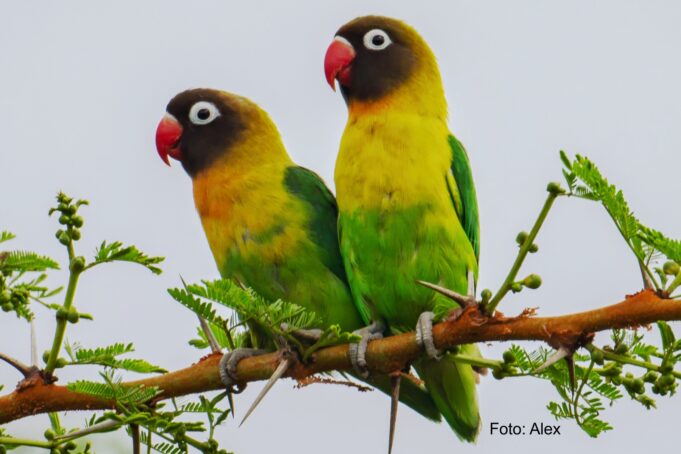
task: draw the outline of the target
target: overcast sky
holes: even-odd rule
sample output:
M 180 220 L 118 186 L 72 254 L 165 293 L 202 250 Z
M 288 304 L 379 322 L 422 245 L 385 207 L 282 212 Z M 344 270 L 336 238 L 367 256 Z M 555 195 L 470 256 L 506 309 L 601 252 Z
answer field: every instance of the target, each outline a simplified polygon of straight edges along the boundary
M 437 54 L 449 102 L 451 130 L 467 145 L 476 181 L 481 214 L 482 246 L 479 288 L 498 288 L 514 257 L 516 232 L 530 227 L 543 201 L 546 182 L 560 178 L 559 149 L 588 155 L 624 192 L 642 221 L 675 237 L 681 236 L 681 214 L 677 206 L 681 144 L 681 66 L 679 58 L 681 6 L 674 1 L 441 1 L 376 1 L 222 2 L 118 1 L 112 7 L 87 2 L 1 2 L 0 7 L 0 226 L 19 235 L 9 246 L 36 250 L 64 260 L 64 249 L 53 239 L 57 221 L 46 216 L 57 189 L 91 201 L 78 251 L 89 255 L 103 238 L 133 243 L 149 253 L 167 256 L 160 278 L 139 267 L 121 264 L 103 267 L 83 276 L 75 302 L 80 310 L 94 314 L 97 320 L 69 326 L 67 338 L 91 347 L 122 341 L 135 343 L 138 355 L 172 370 L 187 366 L 202 355 L 186 344 L 195 334 L 195 316 L 169 298 L 164 289 L 178 285 L 180 274 L 189 282 L 219 276 L 193 206 L 190 180 L 178 165 L 169 170 L 158 158 L 154 145 L 154 130 L 171 96 L 190 87 L 220 88 L 247 96 L 267 110 L 279 127 L 291 155 L 299 163 L 317 171 L 331 184 L 335 157 L 346 116 L 344 102 L 326 86 L 322 69 L 323 55 L 337 28 L 354 17 L 371 13 L 399 17 L 417 28 Z M 658 399 L 658 410 L 648 411 L 624 399 L 603 415 L 616 429 L 593 441 L 571 422 L 563 422 L 560 437 L 490 437 L 490 422 L 530 425 L 534 422 L 555 423 L 544 406 L 558 396 L 549 384 L 532 379 L 497 381 L 488 376 L 479 387 L 483 427 L 477 446 L 461 445 L 445 424 L 431 424 L 403 406 L 400 410 L 395 453 L 511 451 L 564 453 L 634 451 L 677 439 L 681 397 Z M 538 240 L 540 252 L 530 257 L 522 273 L 538 272 L 545 282 L 541 290 L 508 297 L 500 308 L 507 316 L 538 305 L 540 315 L 561 314 L 614 303 L 641 287 L 635 262 L 601 207 L 578 200 L 559 200 Z M 222 446 L 239 454 L 270 452 L 382 453 L 386 451 L 389 400 L 378 392 L 361 394 L 343 387 L 317 385 L 296 391 L 288 379 L 279 384 L 242 429 L 231 418 L 218 433 Z M 0 324 L 0 350 L 29 361 L 28 325 L 3 314 Z M 8 425 L 12 434 L 40 437 L 49 420 L 45 414 Z M 53 316 L 37 308 L 40 352 L 50 347 L 54 327 Z M 94 437 L 98 452 L 128 451 L 128 440 L 121 436 Z M 13 369 L 0 364 L 0 382 L 9 390 L 19 378 Z M 254 383 L 236 401 L 241 414 L 262 385 Z M 96 375 L 93 369 L 60 372 L 60 382 Z M 482 347 L 483 353 L 498 358 L 505 345 Z M 66 420 L 81 425 L 85 413 Z

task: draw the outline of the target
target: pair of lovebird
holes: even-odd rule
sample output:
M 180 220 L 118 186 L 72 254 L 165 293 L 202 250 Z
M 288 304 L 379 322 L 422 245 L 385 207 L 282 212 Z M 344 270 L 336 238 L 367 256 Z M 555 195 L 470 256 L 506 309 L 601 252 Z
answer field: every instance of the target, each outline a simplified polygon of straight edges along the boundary
M 337 324 L 345 331 L 359 330 L 366 338 L 380 333 L 393 334 L 416 330 L 417 338 L 430 354 L 412 364 L 424 385 L 404 379 L 399 399 L 431 420 L 445 419 L 461 439 L 474 442 L 481 426 L 476 394 L 476 373 L 471 366 L 456 361 L 450 354 L 437 352 L 432 342 L 433 308 L 443 305 L 456 309 L 458 304 L 438 293 L 417 284 L 417 280 L 428 281 L 466 295 L 474 295 L 478 271 L 479 241 L 478 207 L 469 162 L 462 144 L 448 131 L 446 102 L 437 62 L 429 46 L 415 30 L 399 20 L 367 15 L 341 26 L 326 53 L 324 67 L 327 82 L 335 89 L 336 80 L 348 108 L 348 118 L 335 167 L 336 199 L 318 175 L 293 163 L 283 146 L 278 130 L 265 111 L 245 98 L 217 90 L 195 89 L 180 93 L 171 100 L 155 135 L 158 152 L 167 164 L 169 156 L 179 161 L 192 179 L 195 204 L 221 275 L 252 288 L 266 299 L 291 301 L 317 313 L 326 325 Z M 386 392 L 390 392 L 387 377 L 370 376 L 365 380 Z M 477 356 L 477 347 L 464 344 L 461 352 Z M 363 351 L 356 347 L 353 360 L 361 368 Z

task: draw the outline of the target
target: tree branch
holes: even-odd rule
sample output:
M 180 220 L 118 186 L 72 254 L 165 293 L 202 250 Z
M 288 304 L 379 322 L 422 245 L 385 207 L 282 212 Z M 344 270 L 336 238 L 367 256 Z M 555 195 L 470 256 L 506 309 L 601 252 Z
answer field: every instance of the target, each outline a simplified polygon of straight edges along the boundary
M 527 314 L 509 318 L 497 313 L 493 318 L 481 313 L 474 307 L 468 309 L 455 320 L 445 321 L 436 325 L 433 330 L 435 346 L 440 349 L 452 348 L 459 344 L 512 340 L 543 341 L 555 348 L 567 347 L 572 349 L 585 345 L 596 331 L 641 326 L 661 320 L 681 320 L 681 301 L 660 298 L 652 290 L 645 290 L 616 304 L 589 311 L 556 317 L 534 317 Z M 0 424 L 39 413 L 59 411 L 107 409 L 114 408 L 114 402 L 70 391 L 65 387 L 34 380 L 29 383 L 22 383 L 10 394 L 0 397 Z M 211 354 L 188 368 L 141 380 L 126 382 L 130 386 L 141 385 L 158 387 L 161 391 L 158 400 L 223 388 L 218 371 L 219 354 Z M 370 342 L 366 358 L 371 372 L 388 373 L 401 369 L 422 354 L 412 332 Z M 348 344 L 317 350 L 309 364 L 295 363 L 289 370 L 286 376 L 301 379 L 320 372 L 336 370 L 349 370 L 352 366 L 348 356 Z M 238 365 L 236 375 L 242 383 L 268 379 L 278 365 L 280 356 L 277 352 L 242 360 Z

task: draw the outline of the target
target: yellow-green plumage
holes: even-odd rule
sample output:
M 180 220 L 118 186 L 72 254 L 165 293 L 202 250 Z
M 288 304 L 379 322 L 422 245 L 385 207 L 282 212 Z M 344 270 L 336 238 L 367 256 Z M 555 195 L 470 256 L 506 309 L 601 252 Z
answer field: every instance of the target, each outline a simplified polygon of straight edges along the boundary
M 333 196 L 319 176 L 295 164 L 288 155 L 276 127 L 265 111 L 247 99 L 214 90 L 197 90 L 178 95 L 179 100 L 169 104 L 169 112 L 182 123 L 185 131 L 180 145 L 184 156 L 183 164 L 192 177 L 195 204 L 217 265 L 223 278 L 232 279 L 253 289 L 268 300 L 280 299 L 298 304 L 320 316 L 324 327 L 337 323 L 345 331 L 357 330 L 364 324 L 353 302 L 339 250 L 337 234 L 337 206 Z M 432 400 L 422 387 L 407 382 L 401 401 L 429 419 L 439 420 L 440 416 Z M 205 130 L 209 125 L 197 126 L 184 119 L 189 106 L 199 100 L 209 100 L 223 110 L 213 131 Z M 386 376 L 369 379 L 368 383 L 389 393 L 389 380 Z M 227 143 L 225 149 L 212 150 L 213 143 Z M 205 156 L 212 153 L 216 156 L 206 165 Z M 235 136 L 225 141 L 225 133 Z
M 446 104 L 438 68 L 432 52 L 414 30 L 399 21 L 372 17 L 359 19 L 341 28 L 340 35 L 348 28 L 347 37 L 352 37 L 352 30 L 382 28 L 395 42 L 390 45 L 409 49 L 414 62 L 407 78 L 386 94 L 374 99 L 354 99 L 352 82 L 346 91 L 349 117 L 341 142 L 335 173 L 339 211 L 339 232 L 342 254 L 355 300 L 365 320 L 383 320 L 392 333 L 412 331 L 420 314 L 441 305 L 456 307 L 455 303 L 430 290 L 417 285 L 416 280 L 432 282 L 466 295 L 468 291 L 468 273 L 477 276 L 478 221 L 474 190 L 464 149 L 448 131 Z M 422 359 L 414 365 L 442 414 L 461 438 L 471 441 L 476 438 L 480 425 L 475 386 L 476 375 L 470 366 L 458 363 L 446 355 L 442 360 Z M 478 354 L 475 346 L 462 346 L 463 353 Z

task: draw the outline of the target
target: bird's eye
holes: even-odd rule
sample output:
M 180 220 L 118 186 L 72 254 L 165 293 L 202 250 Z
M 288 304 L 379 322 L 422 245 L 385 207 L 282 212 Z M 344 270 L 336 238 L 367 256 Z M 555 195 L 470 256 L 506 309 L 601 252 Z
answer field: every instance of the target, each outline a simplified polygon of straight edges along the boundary
M 364 35 L 363 40 L 364 45 L 367 49 L 376 51 L 383 50 L 389 46 L 392 42 L 390 38 L 386 32 L 380 29 L 372 29 Z
M 205 125 L 210 123 L 220 116 L 220 112 L 216 106 L 213 103 L 205 101 L 199 101 L 192 106 L 189 112 L 189 118 L 192 123 L 196 125 Z

